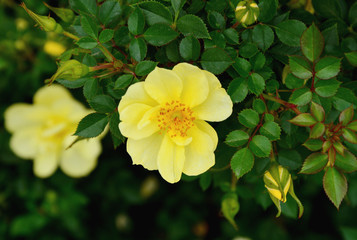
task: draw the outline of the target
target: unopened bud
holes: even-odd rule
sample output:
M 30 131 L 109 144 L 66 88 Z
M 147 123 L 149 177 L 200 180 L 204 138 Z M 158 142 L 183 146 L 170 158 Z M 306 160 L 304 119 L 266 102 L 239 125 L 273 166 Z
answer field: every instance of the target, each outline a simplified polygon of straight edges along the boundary
M 253 1 L 248 0 L 244 0 L 239 2 L 235 10 L 235 14 L 236 18 L 243 26 L 250 25 L 256 21 L 259 15 L 259 8 L 257 4 Z
M 50 79 L 45 81 L 50 84 L 55 80 L 57 79 L 74 80 L 78 79 L 86 75 L 89 71 L 89 67 L 86 65 L 81 63 L 76 60 L 72 59 L 61 63 L 57 71 Z
M 75 16 L 74 12 L 70 9 L 63 8 L 59 8 L 53 7 L 49 5 L 46 3 L 43 4 L 52 11 L 60 18 L 65 22 L 69 23 L 73 22 Z
M 270 167 L 268 171 L 265 172 L 264 176 L 264 180 L 265 186 L 269 192 L 272 197 L 274 197 L 280 201 L 285 202 L 286 202 L 286 197 L 290 187 L 292 184 L 291 176 L 288 170 L 280 165 L 275 164 Z
M 57 23 L 54 19 L 48 16 L 43 16 L 36 14 L 30 10 L 26 7 L 25 3 L 21 3 L 21 5 L 20 6 L 24 8 L 31 18 L 35 20 L 38 25 L 39 25 L 41 29 L 45 31 L 50 32 L 62 33 L 63 31 L 63 29 L 61 25 Z
M 62 44 L 54 41 L 46 41 L 45 45 L 44 46 L 44 51 L 48 54 L 52 56 L 57 57 L 61 55 L 66 49 Z

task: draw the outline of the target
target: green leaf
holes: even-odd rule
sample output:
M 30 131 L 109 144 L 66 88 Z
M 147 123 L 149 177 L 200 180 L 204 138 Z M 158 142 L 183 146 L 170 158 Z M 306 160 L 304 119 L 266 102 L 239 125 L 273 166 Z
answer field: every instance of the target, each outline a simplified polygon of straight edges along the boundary
M 258 15 L 258 20 L 262 22 L 268 22 L 273 19 L 273 18 L 276 14 L 278 6 L 278 1 L 274 0 L 262 0 L 264 1 L 259 1 L 259 5 L 258 5 L 260 12 L 259 17 Z
M 180 55 L 187 61 L 191 61 L 189 60 L 195 61 L 199 58 L 200 54 L 200 44 L 198 40 L 193 36 L 190 35 L 182 39 L 181 43 L 180 41 L 179 49 Z
M 237 71 L 240 76 L 244 77 L 248 77 L 251 70 L 251 66 L 250 62 L 243 58 L 241 58 L 237 57 L 232 65 L 235 70 Z
M 110 96 L 106 95 L 96 95 L 89 101 L 89 105 L 96 111 L 100 113 L 109 113 L 114 111 L 117 106 L 117 105 L 114 100 Z
M 169 10 L 162 4 L 158 2 L 152 1 L 145 1 L 147 2 L 142 2 L 138 5 L 143 11 L 146 21 L 149 25 L 153 25 L 159 23 L 170 25 L 172 24 L 172 16 Z
M 215 11 L 209 11 L 207 15 L 207 18 L 208 22 L 213 29 L 224 29 L 225 27 L 226 22 L 223 16 L 219 13 Z
M 286 86 L 290 89 L 294 89 L 303 87 L 305 85 L 305 81 L 302 79 L 295 77 L 292 73 L 288 73 L 285 79 L 285 82 L 284 82 Z
M 322 52 L 324 47 L 324 39 L 321 33 L 314 23 L 307 29 L 306 29 L 302 35 L 301 40 L 301 48 L 303 53 L 306 58 L 312 62 L 315 62 L 317 58 L 318 59 Z
M 197 38 L 210 38 L 207 28 L 202 19 L 194 15 L 188 14 L 178 19 L 177 24 L 177 28 L 182 34 L 186 36 L 191 35 L 195 36 Z
M 313 8 L 315 9 L 316 13 L 326 18 L 337 18 L 342 20 L 342 15 L 343 17 L 342 10 L 342 3 L 337 0 L 325 0 L 322 2 L 319 0 L 312 0 Z
M 312 93 L 309 88 L 303 87 L 305 88 L 296 89 L 292 94 L 290 97 L 289 102 L 295 104 L 299 106 L 303 106 L 311 102 L 312 98 Z
M 260 135 L 255 135 L 249 145 L 249 148 L 255 156 L 260 157 L 268 157 L 270 154 L 272 147 L 272 145 L 268 138 L 264 136 Z
M 302 113 L 293 118 L 294 119 L 289 120 L 290 123 L 300 126 L 304 126 L 306 127 L 311 126 L 317 123 L 316 119 L 310 114 L 308 113 Z
M 312 101 L 311 104 L 311 108 L 310 106 L 311 112 L 311 113 L 317 121 L 322 122 L 324 121 L 325 117 L 325 112 L 322 106 Z
M 329 167 L 325 173 L 324 177 L 323 178 L 323 185 L 325 192 L 326 193 L 328 197 L 335 206 L 338 209 L 343 199 L 347 192 L 347 181 L 344 175 L 337 170 L 337 169 L 330 167 Z
M 345 109 L 345 110 L 340 113 L 339 118 L 339 122 L 343 125 L 341 126 L 345 126 L 347 125 L 352 121 L 354 114 L 354 110 L 352 104 L 350 107 Z
M 36 212 L 37 211 L 31 211 L 31 213 L 28 213 L 24 215 L 18 215 L 11 221 L 11 225 L 10 224 L 7 226 L 12 226 L 8 229 L 10 232 L 11 236 L 15 237 L 17 236 L 18 237 L 22 236 L 26 238 L 26 236 L 29 236 L 35 232 L 37 232 L 44 228 L 47 222 L 48 222 L 48 218 L 47 218 L 41 214 Z
M 119 124 L 119 115 L 118 111 L 116 111 L 110 116 L 109 121 L 109 126 L 111 134 L 115 136 L 117 138 L 121 140 L 121 142 L 124 142 L 125 138 L 121 133 L 118 126 Z
M 99 37 L 99 41 L 102 43 L 105 43 L 109 41 L 113 38 L 114 34 L 114 30 L 110 29 L 105 29 L 100 33 Z
M 348 123 L 347 128 L 351 129 L 349 130 L 357 131 L 357 120 L 354 120 L 356 121 L 352 121 L 349 125 Z
M 274 33 L 270 27 L 266 25 L 261 25 L 259 24 L 255 26 L 252 33 L 252 38 L 253 42 L 257 44 L 257 45 L 262 51 L 266 51 L 272 44 L 274 40 Z
M 238 147 L 243 145 L 248 142 L 249 136 L 247 133 L 241 130 L 235 130 L 231 132 L 227 135 L 225 142 L 228 145 L 234 147 Z
M 135 74 L 139 76 L 143 76 L 147 75 L 152 71 L 154 70 L 158 63 L 157 62 L 149 61 L 145 60 L 147 61 L 142 61 L 138 63 L 135 69 Z
M 129 32 L 133 34 L 133 35 L 137 35 L 142 34 L 145 26 L 145 19 L 142 10 L 138 7 L 136 7 L 129 17 L 128 20 L 128 26 Z
M 263 124 L 263 125 L 259 130 L 260 134 L 266 136 L 270 141 L 274 141 L 280 139 L 281 129 L 279 125 L 277 123 L 273 122 L 267 122 Z
M 176 38 L 179 34 L 168 25 L 164 24 L 155 24 L 148 28 L 144 34 L 144 37 L 146 41 L 152 45 L 157 46 L 161 46 L 166 44 L 170 42 Z
M 287 20 L 278 24 L 277 23 L 275 30 L 277 35 L 280 40 L 280 41 L 289 46 L 296 47 L 300 46 L 300 39 L 303 32 L 305 31 L 306 27 L 304 23 L 300 21 L 296 20 Z
M 251 170 L 254 164 L 254 157 L 251 151 L 246 147 L 239 150 L 234 154 L 231 160 L 231 163 L 230 163 L 232 171 L 233 171 L 238 179 L 240 178 Z
M 114 89 L 121 89 L 125 88 L 129 86 L 133 79 L 133 75 L 129 74 L 125 74 L 123 75 L 118 77 L 116 81 L 115 82 Z
M 263 77 L 259 74 L 257 73 L 253 73 L 249 76 L 248 81 L 248 89 L 253 93 L 256 95 L 260 95 L 262 93 L 265 88 L 265 81 Z
M 260 52 L 254 56 L 250 59 L 250 61 L 253 66 L 253 70 L 256 71 L 262 70 L 266 62 L 266 59 L 263 53 Z
M 248 88 L 247 84 L 246 79 L 242 78 L 236 78 L 230 83 L 228 87 L 227 92 L 231 98 L 234 103 L 238 103 L 244 100 L 246 97 L 248 93 Z
M 345 129 L 342 129 L 342 135 L 346 141 L 347 141 L 353 144 L 357 144 L 357 136 L 354 132 L 347 128 L 343 128 Z
M 340 69 L 340 65 L 341 59 L 334 57 L 325 57 L 321 59 L 316 63 L 315 68 L 316 76 L 321 79 L 329 79 L 335 77 L 339 73 Z
M 264 121 L 266 122 L 270 122 L 274 121 L 274 116 L 272 114 L 266 113 L 264 116 Z
M 147 51 L 147 47 L 145 41 L 141 38 L 133 38 L 130 43 L 129 47 L 129 51 L 132 58 L 139 62 L 145 58 Z
M 318 138 L 322 136 L 324 134 L 325 130 L 325 125 L 323 123 L 319 122 L 315 124 L 312 128 L 310 132 L 310 136 L 308 137 L 313 138 Z
M 357 51 L 353 51 L 355 52 L 344 53 L 345 55 L 345 56 L 349 62 L 352 66 L 357 67 Z
M 322 140 L 318 139 L 309 139 L 302 145 L 304 146 L 310 150 L 311 151 L 317 151 L 321 149 L 323 144 Z
M 337 110 L 342 112 L 342 111 L 351 106 L 351 104 L 357 105 L 357 99 L 353 92 L 349 89 L 341 87 L 340 88 L 339 87 L 335 96 L 333 96 L 333 105 Z
M 253 109 L 259 113 L 259 114 L 263 114 L 267 109 L 266 110 L 266 105 L 264 101 L 262 99 L 258 98 L 256 98 L 255 100 L 254 98 L 253 105 Z
M 120 16 L 122 14 L 122 10 L 120 5 L 119 2 L 115 1 L 106 1 L 100 6 L 98 17 L 102 24 L 103 23 L 105 25 L 111 24 L 111 23 L 116 21 Z
M 84 31 L 91 37 L 95 39 L 97 39 L 98 35 L 98 28 L 97 24 L 94 19 L 88 16 L 84 15 L 82 15 L 81 18 L 81 25 Z
M 339 168 L 340 170 L 344 172 L 349 173 L 356 171 L 357 171 L 357 160 L 355 156 L 350 152 L 346 150 L 345 150 L 343 155 L 337 153 L 336 155 L 335 166 Z
M 83 12 L 88 13 L 92 15 L 96 15 L 97 8 L 96 1 L 94 0 L 69 0 L 69 1 L 71 8 L 79 13 Z
M 259 52 L 259 51 L 256 44 L 249 42 L 246 43 L 241 45 L 239 51 L 239 55 L 245 58 L 250 58 L 252 57 Z
M 85 83 L 83 89 L 83 93 L 88 102 L 96 95 L 97 95 L 98 89 L 99 91 L 98 79 L 93 78 L 89 78 Z
M 96 40 L 90 37 L 83 37 L 76 42 L 76 43 L 80 48 L 87 49 L 91 49 L 95 48 L 98 44 Z
M 295 170 L 301 167 L 302 161 L 301 155 L 300 155 L 298 151 L 290 149 L 283 149 L 279 151 L 278 156 L 278 160 L 279 164 L 292 170 Z
M 223 50 L 219 48 L 210 48 L 205 50 L 201 57 L 201 62 L 202 68 L 212 73 L 217 75 L 223 73 L 232 63 L 232 61 L 229 55 Z
M 238 198 L 236 193 L 228 192 L 230 193 L 227 193 L 223 196 L 221 204 L 221 209 L 224 216 L 234 227 L 235 229 L 239 229 L 238 228 L 235 222 L 234 218 L 238 212 L 239 210 L 239 205 Z
M 298 56 L 289 56 L 289 65 L 292 73 L 297 77 L 301 79 L 307 79 L 312 77 L 312 69 L 310 64 L 305 58 Z
M 82 119 L 79 123 L 76 131 L 74 135 L 87 138 L 90 138 L 98 136 L 99 134 L 103 132 L 108 122 L 108 118 L 106 114 L 98 113 L 91 113 Z
M 225 38 L 228 44 L 230 44 L 234 45 L 239 44 L 239 35 L 237 31 L 235 29 L 231 28 L 228 28 L 223 31 L 223 33 Z
M 328 162 L 328 155 L 324 153 L 312 153 L 306 158 L 302 167 L 302 168 L 299 173 L 308 174 L 314 174 L 321 171 L 326 165 Z
M 212 181 L 213 177 L 212 179 L 212 173 L 211 173 L 207 171 L 207 172 L 204 173 L 200 175 L 199 183 L 202 190 L 205 191 L 211 186 Z
M 330 97 L 334 96 L 337 92 L 340 86 L 341 82 L 340 82 L 335 79 L 329 79 L 327 80 L 319 80 L 315 85 L 315 91 L 319 96 L 324 97 Z
M 186 1 L 187 0 L 171 0 L 171 4 L 175 12 L 176 13 L 177 13 L 181 10 L 184 5 Z
M 177 40 L 175 40 L 166 45 L 165 50 L 167 58 L 171 61 L 177 63 L 175 62 L 179 62 L 181 58 L 179 53 L 179 49 L 178 45 L 179 45 Z
M 238 119 L 240 123 L 248 128 L 253 128 L 257 126 L 259 122 L 259 114 L 255 111 L 252 109 L 245 109 L 238 114 Z
M 130 43 L 130 39 L 131 40 L 128 28 L 125 26 L 119 28 L 115 31 L 114 35 L 114 39 L 117 45 L 120 46 L 125 46 Z

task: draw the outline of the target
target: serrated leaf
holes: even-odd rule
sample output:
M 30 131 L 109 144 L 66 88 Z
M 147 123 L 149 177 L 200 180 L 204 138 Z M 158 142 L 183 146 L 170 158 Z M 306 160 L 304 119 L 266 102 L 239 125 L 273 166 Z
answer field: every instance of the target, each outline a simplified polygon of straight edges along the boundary
M 253 109 L 259 113 L 259 114 L 263 114 L 267 109 L 266 110 L 266 105 L 264 101 L 262 99 L 258 98 L 256 98 L 255 100 L 254 98 L 253 105 Z
M 355 52 L 344 53 L 345 55 L 345 56 L 349 62 L 352 66 L 357 67 L 357 51 L 353 51 Z
M 239 35 L 237 31 L 235 29 L 231 28 L 228 28 L 223 31 L 224 36 L 227 41 L 228 44 L 230 44 L 234 45 L 239 44 Z
M 248 42 L 241 45 L 239 51 L 239 55 L 245 58 L 250 58 L 252 57 L 259 52 L 259 51 L 256 44 L 251 42 Z
M 262 93 L 265 88 L 265 81 L 263 77 L 259 74 L 257 73 L 253 73 L 249 76 L 248 81 L 248 89 L 253 93 L 256 95 L 260 95 Z
M 179 50 L 180 54 L 184 59 L 188 61 L 191 60 L 195 61 L 199 58 L 200 52 L 200 44 L 198 40 L 193 36 L 190 35 L 182 39 L 181 43 L 180 41 Z
M 117 105 L 113 99 L 110 96 L 106 95 L 95 95 L 89 102 L 90 106 L 96 111 L 100 113 L 108 113 L 113 112 Z
M 329 79 L 335 77 L 339 73 L 340 69 L 340 65 L 341 59 L 334 57 L 325 57 L 321 59 L 316 63 L 315 68 L 316 76 L 321 79 Z
M 323 123 L 319 122 L 317 123 L 311 128 L 310 135 L 309 137 L 312 138 L 318 138 L 322 136 L 324 134 L 325 130 L 325 125 Z
M 312 93 L 309 88 L 303 87 L 305 88 L 301 88 L 294 91 L 290 97 L 289 102 L 295 104 L 299 106 L 303 106 L 311 102 L 312 98 Z
M 314 23 L 311 26 L 303 32 L 301 39 L 301 48 L 303 53 L 306 58 L 312 62 L 315 62 L 316 59 L 318 59 L 322 52 L 324 47 L 324 41 L 323 37 L 321 33 Z
M 263 53 L 260 52 L 254 56 L 250 59 L 250 63 L 252 64 L 254 72 L 255 71 L 257 71 L 262 70 L 266 62 L 266 59 Z
M 231 98 L 234 103 L 238 103 L 244 100 L 246 97 L 248 93 L 248 86 L 245 78 L 236 78 L 230 83 L 228 87 L 227 92 Z
M 238 58 L 240 57 L 236 58 L 234 63 L 232 65 L 233 67 L 238 73 L 241 77 L 248 77 L 251 70 L 251 66 L 250 62 L 243 58 Z
M 337 92 L 333 97 L 333 104 L 334 108 L 341 112 L 347 108 L 351 106 L 351 104 L 357 105 L 357 99 L 355 95 L 352 90 L 343 87 L 339 87 L 341 88 L 338 88 Z
M 311 65 L 305 58 L 298 56 L 289 56 L 289 64 L 291 72 L 297 77 L 301 79 L 308 79 L 312 77 L 312 70 Z
M 224 216 L 234 227 L 236 230 L 237 228 L 237 226 L 234 219 L 235 215 L 238 213 L 239 209 L 239 204 L 237 194 L 235 193 L 229 192 L 231 193 L 227 193 L 223 196 L 221 204 L 221 209 Z
M 353 131 L 357 131 L 357 120 L 352 121 L 349 125 L 348 123 L 347 128 Z
M 300 39 L 303 32 L 305 31 L 306 27 L 304 23 L 300 21 L 296 20 L 287 20 L 278 24 L 277 23 L 275 30 L 277 35 L 280 40 L 280 41 L 289 46 L 296 47 L 300 46 Z
M 168 25 L 164 24 L 154 24 L 146 30 L 143 36 L 148 43 L 154 46 L 161 46 L 166 44 L 170 42 L 176 38 L 179 34 Z
M 257 45 L 262 51 L 266 51 L 272 44 L 274 40 L 274 33 L 270 27 L 266 25 L 263 25 L 259 24 L 255 26 L 252 33 L 252 38 L 253 42 L 257 44 Z
M 98 84 L 98 80 L 94 78 L 89 78 L 85 83 L 83 89 L 83 94 L 88 102 L 97 94 L 99 88 Z
M 247 133 L 241 130 L 235 130 L 231 132 L 227 135 L 225 142 L 228 145 L 234 147 L 238 147 L 243 145 L 248 142 L 249 136 Z
M 312 101 L 311 104 L 311 108 L 310 106 L 311 113 L 317 121 L 322 122 L 324 121 L 325 117 L 325 112 L 322 106 Z
M 147 51 L 147 47 L 145 41 L 141 38 L 133 38 L 130 43 L 129 47 L 129 51 L 132 58 L 139 62 L 145 58 Z
M 171 4 L 176 14 L 177 13 L 182 9 L 182 8 L 186 1 L 187 0 L 171 0 Z
M 337 170 L 337 169 L 331 167 L 327 168 L 327 169 L 323 178 L 323 185 L 325 192 L 326 193 L 328 197 L 335 206 L 338 209 L 343 199 L 347 192 L 347 181 L 344 175 Z
M 330 79 L 326 80 L 319 80 L 315 85 L 315 91 L 319 96 L 324 97 L 331 97 L 335 95 L 341 83 L 335 79 Z
M 169 10 L 162 4 L 158 2 L 152 1 L 145 1 L 147 2 L 142 2 L 138 5 L 142 10 L 145 17 L 145 19 L 148 24 L 149 25 L 153 25 L 159 23 L 166 24 L 170 25 L 172 22 L 172 16 Z
M 304 146 L 310 150 L 311 151 L 317 151 L 321 149 L 323 144 L 322 140 L 318 139 L 309 139 L 302 145 Z
M 223 16 L 219 13 L 215 11 L 209 11 L 207 15 L 207 19 L 210 26 L 214 29 L 224 29 L 225 27 L 226 22 Z
M 240 178 L 251 170 L 254 164 L 254 157 L 251 151 L 246 147 L 239 150 L 234 154 L 231 160 L 231 168 L 232 170 L 235 174 L 238 179 Z
M 119 124 L 119 115 L 118 111 L 116 111 L 110 116 L 109 121 L 109 125 L 110 131 L 115 137 L 119 139 L 123 142 L 124 142 L 125 138 L 121 133 L 118 126 Z
M 99 37 L 99 41 L 102 43 L 105 43 L 109 41 L 113 38 L 114 34 L 114 30 L 110 29 L 105 29 L 100 33 Z
M 88 13 L 92 15 L 96 15 L 97 5 L 96 6 L 96 1 L 90 0 L 69 0 L 69 1 L 71 8 L 79 13 L 83 12 Z
M 222 73 L 232 64 L 232 60 L 230 56 L 223 50 L 219 48 L 210 48 L 205 50 L 201 57 L 201 64 L 203 68 L 204 69 L 213 73 L 217 75 Z
M 135 69 L 135 74 L 138 76 L 143 76 L 147 75 L 152 71 L 154 70 L 158 63 L 156 62 L 145 60 L 147 61 L 142 61 L 138 63 Z
M 209 188 L 212 182 L 212 173 L 211 173 L 207 171 L 207 172 L 204 173 L 200 175 L 199 183 L 202 190 L 205 191 Z
M 314 174 L 321 171 L 326 165 L 328 162 L 328 155 L 323 153 L 313 153 L 309 155 L 305 160 L 301 170 L 299 173 L 308 174 Z
M 336 154 L 335 166 L 337 167 L 344 172 L 349 173 L 356 171 L 357 171 L 357 160 L 355 156 L 350 152 L 346 150 L 345 150 L 343 155 L 339 154 Z
M 246 109 L 242 111 L 238 114 L 238 119 L 241 124 L 249 128 L 252 128 L 257 126 L 259 122 L 259 114 L 255 111 L 252 109 Z
M 87 49 L 91 49 L 95 48 L 98 44 L 96 40 L 90 37 L 83 37 L 76 42 L 76 43 L 80 48 Z
M 272 147 L 272 145 L 268 138 L 264 136 L 260 135 L 255 135 L 249 145 L 249 148 L 255 156 L 260 157 L 268 157 L 271 151 Z
M 113 1 L 105 1 L 100 7 L 98 17 L 102 24 L 107 25 L 115 22 L 115 20 L 119 18 L 122 13 L 122 10 L 120 5 L 119 2 Z
M 334 0 L 326 0 L 322 2 L 319 0 L 312 0 L 313 7 L 317 13 L 323 17 L 328 18 L 335 18 L 342 19 L 342 12 L 343 14 L 342 8 L 342 4 L 340 1 Z
M 82 15 L 81 18 L 81 25 L 84 31 L 91 37 L 95 39 L 97 39 L 98 35 L 98 29 L 97 24 L 94 19 L 88 16 L 84 15 Z
M 281 129 L 279 125 L 277 123 L 273 122 L 267 122 L 263 124 L 263 125 L 259 130 L 260 134 L 261 134 L 267 137 L 269 140 L 274 141 L 280 139 Z
M 133 35 L 137 35 L 142 33 L 144 29 L 145 25 L 145 20 L 144 15 L 142 11 L 139 7 L 136 7 L 132 13 L 130 15 L 128 19 L 128 26 L 129 32 L 133 34 Z
M 310 114 L 308 113 L 302 113 L 293 118 L 294 119 L 289 120 L 289 122 L 299 126 L 311 126 L 317 123 L 316 119 Z
M 264 1 L 259 1 L 259 5 L 258 5 L 260 12 L 259 17 L 258 15 L 258 20 L 262 22 L 269 22 L 276 14 L 278 6 L 278 1 L 272 0 L 262 0 Z
M 115 82 L 114 87 L 114 89 L 120 89 L 128 87 L 131 82 L 132 82 L 133 78 L 134 77 L 130 74 L 124 74 L 126 75 L 119 76 Z
M 210 38 L 207 28 L 202 19 L 194 15 L 188 14 L 178 19 L 177 24 L 177 28 L 182 34 L 186 36 L 191 35 L 195 36 L 197 38 Z
M 342 135 L 346 141 L 347 141 L 353 144 L 357 144 L 357 137 L 356 133 L 355 133 L 349 129 L 347 128 L 343 128 L 342 131 Z
M 354 114 L 354 110 L 352 104 L 350 107 L 345 109 L 345 110 L 340 113 L 339 118 L 339 122 L 343 125 L 341 126 L 345 126 L 347 125 L 352 121 Z
M 301 155 L 300 155 L 298 151 L 290 149 L 281 149 L 278 153 L 278 163 L 285 167 L 292 170 L 295 170 L 301 167 L 302 161 Z
M 87 138 L 92 138 L 97 136 L 104 131 L 105 128 L 108 122 L 108 118 L 106 114 L 98 113 L 91 113 L 82 119 L 79 123 L 76 131 L 74 135 Z

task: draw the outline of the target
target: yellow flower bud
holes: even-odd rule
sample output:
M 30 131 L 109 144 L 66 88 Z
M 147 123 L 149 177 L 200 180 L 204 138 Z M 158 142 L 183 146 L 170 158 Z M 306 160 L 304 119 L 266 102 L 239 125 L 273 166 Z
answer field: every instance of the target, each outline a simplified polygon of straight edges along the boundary
M 31 18 L 35 20 L 38 25 L 39 25 L 41 29 L 45 31 L 50 32 L 62 33 L 63 31 L 63 29 L 61 25 L 57 23 L 54 19 L 48 16 L 43 16 L 36 14 L 30 10 L 26 7 L 25 3 L 21 3 L 21 5 L 20 6 L 24 8 Z
M 73 11 L 70 9 L 63 8 L 59 8 L 53 7 L 49 5 L 46 3 L 44 3 L 46 7 L 47 7 L 52 11 L 65 22 L 70 23 L 74 20 L 75 15 Z
M 259 8 L 257 4 L 253 1 L 245 0 L 239 2 L 235 10 L 235 14 L 236 18 L 243 26 L 250 25 L 256 21 L 259 15 Z
M 63 45 L 57 42 L 53 41 L 46 41 L 45 45 L 44 46 L 44 51 L 48 54 L 52 56 L 57 57 L 61 55 L 66 49 Z
M 286 202 L 286 197 L 290 187 L 292 184 L 291 176 L 287 169 L 282 167 L 282 166 L 275 164 L 271 166 L 269 170 L 265 172 L 264 176 L 264 180 L 265 186 L 269 192 L 271 196 L 272 196 L 283 202 Z
M 50 84 L 55 80 L 57 79 L 74 80 L 78 79 L 86 75 L 89 71 L 89 67 L 86 65 L 81 63 L 76 60 L 72 59 L 61 63 L 57 71 L 48 81 L 49 85 Z

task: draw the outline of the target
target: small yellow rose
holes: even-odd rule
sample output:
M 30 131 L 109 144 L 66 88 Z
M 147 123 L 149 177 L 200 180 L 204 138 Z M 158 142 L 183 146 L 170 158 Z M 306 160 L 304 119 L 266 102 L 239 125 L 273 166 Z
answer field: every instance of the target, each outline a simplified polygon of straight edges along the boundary
M 53 41 L 46 41 L 46 42 L 44 46 L 44 51 L 48 54 L 52 56 L 57 57 L 61 55 L 66 49 L 65 46 L 60 43 Z
M 130 86 L 120 102 L 118 108 L 121 120 L 119 127 L 123 135 L 128 137 L 127 150 L 133 160 L 133 164 L 140 164 L 150 170 L 157 170 L 166 181 L 173 183 L 180 181 L 182 173 L 192 176 L 202 174 L 215 164 L 215 157 L 214 153 L 218 140 L 216 132 L 206 121 L 223 121 L 232 114 L 232 101 L 215 76 L 209 72 L 187 63 L 179 63 L 171 70 L 157 67 L 149 74 L 144 82 L 136 83 Z
M 72 177 L 81 177 L 87 175 L 95 168 L 101 149 L 100 139 L 96 138 L 79 141 L 70 148 L 66 149 L 76 138 L 73 134 L 75 131 L 79 121 L 90 112 L 82 104 L 75 100 L 65 88 L 59 85 L 53 85 L 40 88 L 35 95 L 33 104 L 20 103 L 14 104 L 5 111 L 5 127 L 9 132 L 13 134 L 10 140 L 10 146 L 14 153 L 20 157 L 26 159 L 33 159 L 34 163 L 34 172 L 36 176 L 44 178 L 48 177 L 54 173 L 58 166 L 68 175 Z

